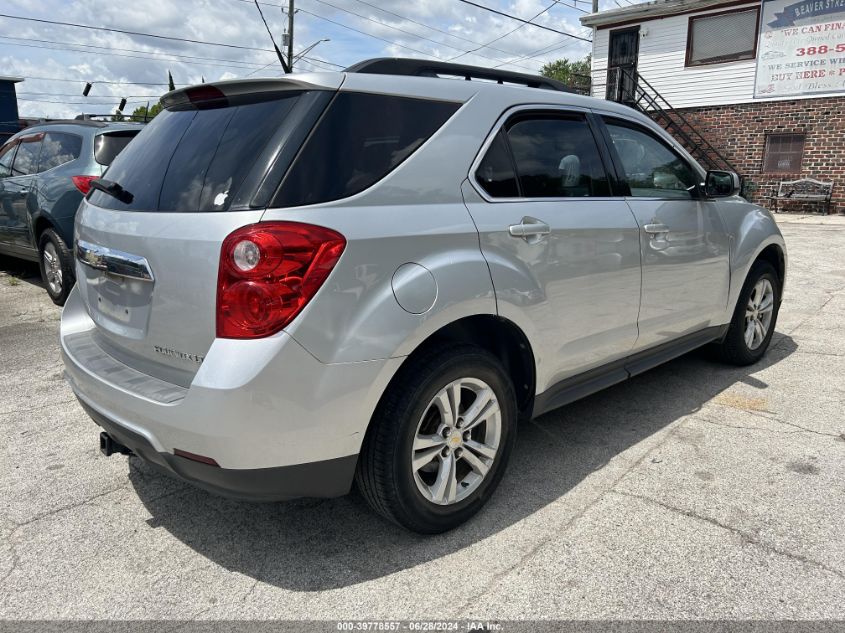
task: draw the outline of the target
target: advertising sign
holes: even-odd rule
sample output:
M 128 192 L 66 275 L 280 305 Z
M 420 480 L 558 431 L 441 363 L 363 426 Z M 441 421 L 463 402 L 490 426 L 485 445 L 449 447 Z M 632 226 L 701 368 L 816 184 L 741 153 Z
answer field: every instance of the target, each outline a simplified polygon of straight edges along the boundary
M 755 98 L 765 98 L 826 93 L 845 92 L 845 0 L 763 0 L 754 94 Z

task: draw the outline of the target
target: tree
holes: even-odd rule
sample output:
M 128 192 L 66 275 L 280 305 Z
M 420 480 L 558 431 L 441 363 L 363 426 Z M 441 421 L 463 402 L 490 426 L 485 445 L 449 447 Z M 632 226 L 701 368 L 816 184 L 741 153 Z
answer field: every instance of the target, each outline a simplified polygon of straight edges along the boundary
M 541 70 L 540 74 L 546 77 L 560 81 L 569 86 L 580 87 L 585 88 L 589 86 L 591 65 L 591 55 L 588 54 L 584 59 L 573 61 L 565 58 L 544 64 Z
M 112 116 L 112 121 L 119 122 L 124 121 L 125 117 L 123 113 L 119 110 L 115 110 L 114 114 Z
M 148 109 L 147 106 L 140 106 L 136 108 L 133 111 L 131 115 L 131 121 L 143 122 L 152 120 L 162 110 L 162 106 L 160 102 L 157 102 Z

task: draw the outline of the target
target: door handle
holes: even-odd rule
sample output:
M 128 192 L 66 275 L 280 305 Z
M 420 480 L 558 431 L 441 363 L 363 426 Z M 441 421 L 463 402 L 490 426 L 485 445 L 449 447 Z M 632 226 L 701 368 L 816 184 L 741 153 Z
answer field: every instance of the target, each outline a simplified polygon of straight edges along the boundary
M 550 226 L 546 223 L 538 219 L 528 216 L 524 216 L 519 224 L 509 226 L 509 235 L 516 237 L 520 237 L 531 243 L 535 243 L 543 239 L 542 238 L 550 233 Z
M 670 232 L 669 227 L 663 224 L 655 223 L 650 224 L 645 224 L 643 228 L 645 232 L 654 235 L 665 234 Z

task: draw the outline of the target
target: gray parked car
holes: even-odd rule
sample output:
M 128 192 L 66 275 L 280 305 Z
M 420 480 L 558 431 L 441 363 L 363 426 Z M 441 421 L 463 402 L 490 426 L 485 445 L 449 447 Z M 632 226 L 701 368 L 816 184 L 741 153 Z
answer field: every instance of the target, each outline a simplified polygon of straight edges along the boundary
M 11 137 L 0 149 L 0 253 L 39 262 L 47 292 L 56 304 L 63 305 L 74 282 L 74 264 L 71 250 L 75 214 L 93 179 L 102 175 L 114 158 L 140 130 L 140 125 L 111 123 L 83 120 L 41 123 L 28 128 Z
M 774 331 L 786 270 L 785 243 L 769 212 L 739 198 L 736 174 L 705 171 L 654 122 L 624 106 L 557 90 L 559 84 L 543 78 L 409 60 L 371 60 L 341 72 L 200 85 L 166 94 L 163 111 L 113 163 L 106 178 L 95 182 L 77 217 L 77 282 L 62 315 L 61 342 L 69 383 L 98 426 L 103 453 L 134 453 L 154 466 L 219 494 L 254 500 L 343 495 L 355 482 L 374 509 L 402 526 L 427 534 L 451 529 L 476 513 L 496 489 L 516 440 L 517 424 L 712 342 L 731 363 L 752 364 L 764 354 Z

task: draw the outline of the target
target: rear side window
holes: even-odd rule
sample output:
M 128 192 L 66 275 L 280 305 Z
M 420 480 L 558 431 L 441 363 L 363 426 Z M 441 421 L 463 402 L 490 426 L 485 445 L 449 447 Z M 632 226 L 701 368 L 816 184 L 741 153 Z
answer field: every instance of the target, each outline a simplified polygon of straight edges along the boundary
M 492 197 L 519 197 L 519 192 L 512 160 L 503 131 L 499 131 L 495 137 L 476 171 L 476 179 L 479 185 Z
M 12 166 L 12 176 L 18 176 L 29 175 L 37 173 L 39 155 L 41 148 L 43 135 L 37 135 L 20 139 L 19 147 Z
M 407 158 L 444 124 L 460 105 L 456 103 L 395 96 L 347 92 L 341 92 L 334 99 L 288 172 L 272 206 L 294 206 L 312 204 L 344 198 L 362 191 L 383 178 Z
M 103 166 L 110 166 L 115 158 L 138 133 L 140 130 L 125 130 L 127 131 L 109 132 L 100 134 L 95 137 L 94 144 L 94 155 L 96 162 Z
M 579 116 L 536 115 L 517 119 L 509 124 L 507 134 L 514 160 L 523 197 L 530 198 L 604 196 L 610 195 L 609 185 L 595 140 L 586 120 Z
M 55 132 L 48 132 L 45 136 L 41 154 L 39 171 L 45 171 L 56 167 L 76 159 L 81 155 L 82 138 L 74 134 Z
M 187 212 L 228 210 L 240 186 L 269 142 L 273 138 L 303 94 L 299 91 L 290 91 L 257 101 L 222 107 L 204 104 L 200 108 L 167 109 L 157 115 L 113 161 L 105 178 L 118 184 L 129 195 L 122 201 L 99 190 L 93 190 L 89 198 L 93 205 L 122 210 Z

